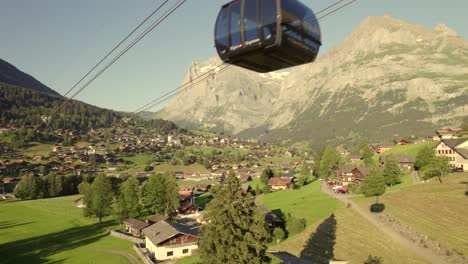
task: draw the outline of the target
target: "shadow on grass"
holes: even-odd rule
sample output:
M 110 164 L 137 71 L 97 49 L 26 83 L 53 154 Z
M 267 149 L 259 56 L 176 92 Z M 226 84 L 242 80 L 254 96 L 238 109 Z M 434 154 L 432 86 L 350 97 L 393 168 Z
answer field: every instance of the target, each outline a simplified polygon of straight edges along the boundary
M 46 258 L 52 255 L 57 254 L 63 251 L 74 249 L 94 242 L 106 236 L 107 236 L 106 230 L 115 223 L 112 221 L 108 221 L 101 224 L 96 224 L 79 227 L 70 228 L 63 231 L 43 235 L 5 243 L 0 245 L 0 249 L 1 263 L 52 263 Z M 53 262 L 54 263 L 62 263 L 66 260 L 61 260 Z
M 29 224 L 34 223 L 32 222 L 27 222 L 19 223 L 8 221 L 0 221 L 0 230 L 2 229 L 6 229 L 15 227 Z
M 318 227 L 316 231 L 309 239 L 300 255 L 301 258 L 310 260 L 314 263 L 321 264 L 328 264 L 330 260 L 334 259 L 334 247 L 336 239 L 336 227 L 337 223 L 334 214 L 331 214 L 328 218 L 323 221 Z
M 375 213 L 382 213 L 385 209 L 385 204 L 379 203 L 375 203 L 370 206 L 370 212 Z
M 465 196 L 468 196 L 468 191 L 465 191 Z

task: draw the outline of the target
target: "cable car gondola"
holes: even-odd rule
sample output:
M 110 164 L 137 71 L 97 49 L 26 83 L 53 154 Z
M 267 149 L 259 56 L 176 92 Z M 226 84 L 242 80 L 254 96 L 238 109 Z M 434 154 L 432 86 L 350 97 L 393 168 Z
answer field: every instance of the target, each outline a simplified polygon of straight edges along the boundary
M 316 59 L 321 43 L 321 34 L 318 22 L 312 10 L 297 0 L 234 0 L 223 6 L 218 15 L 215 28 L 215 46 L 220 57 L 224 62 L 259 72 L 268 72 L 312 62 Z

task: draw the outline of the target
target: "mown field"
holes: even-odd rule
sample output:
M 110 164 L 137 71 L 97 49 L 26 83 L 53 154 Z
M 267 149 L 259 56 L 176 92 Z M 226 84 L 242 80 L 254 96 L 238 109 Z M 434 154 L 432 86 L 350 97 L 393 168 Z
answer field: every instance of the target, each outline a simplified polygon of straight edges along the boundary
M 349 261 L 350 264 L 361 264 L 366 260 L 369 255 L 382 257 L 383 263 L 394 263 L 417 264 L 427 263 L 418 256 L 409 251 L 396 242 L 370 223 L 356 212 L 350 208 L 339 208 L 334 213 L 312 225 L 302 233 L 283 243 L 271 247 L 270 250 L 284 251 L 305 259 L 318 263 L 328 263 L 328 260 L 332 258 Z
M 424 234 L 441 243 L 448 248 L 465 255 L 468 255 L 468 229 L 466 225 L 468 217 L 468 173 L 462 173 L 460 174 L 452 174 L 444 178 L 442 184 L 435 179 L 428 183 L 403 188 L 398 192 L 389 193 L 382 196 L 378 201 L 386 205 L 384 213 L 391 218 L 395 219 L 419 232 Z M 367 207 L 375 201 L 375 199 L 361 197 L 354 199 L 362 206 Z
M 399 145 L 395 146 L 391 149 L 383 153 L 383 155 L 407 155 L 411 156 L 415 158 L 420 150 L 425 147 L 428 146 L 432 148 L 436 146 L 438 142 L 425 142 L 425 143 L 406 145 Z
M 57 198 L 28 201 L 22 201 L 0 202 L 0 249 L 1 263 L 106 263 L 130 263 L 122 254 L 130 254 L 138 259 L 130 242 L 107 235 L 107 230 L 115 226 L 115 222 L 105 218 L 103 224 L 98 224 L 96 219 L 82 217 L 82 209 L 74 207 L 74 202 L 79 196 L 69 196 Z
M 321 192 L 320 189 L 320 182 L 316 181 L 298 190 L 288 190 L 271 193 L 264 195 L 259 199 L 259 203 L 268 206 L 273 212 L 281 214 L 289 213 L 294 217 L 306 219 L 308 225 L 311 225 L 331 214 L 336 209 L 342 206 L 340 202 Z

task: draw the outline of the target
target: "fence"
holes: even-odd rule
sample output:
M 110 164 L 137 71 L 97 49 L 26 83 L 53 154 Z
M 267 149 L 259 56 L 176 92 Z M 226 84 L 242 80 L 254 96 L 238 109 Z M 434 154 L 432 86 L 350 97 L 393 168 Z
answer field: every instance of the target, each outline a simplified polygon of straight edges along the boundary
M 144 243 L 144 239 L 135 237 L 118 231 L 112 230 L 110 231 L 110 235 L 133 242 L 134 243 Z

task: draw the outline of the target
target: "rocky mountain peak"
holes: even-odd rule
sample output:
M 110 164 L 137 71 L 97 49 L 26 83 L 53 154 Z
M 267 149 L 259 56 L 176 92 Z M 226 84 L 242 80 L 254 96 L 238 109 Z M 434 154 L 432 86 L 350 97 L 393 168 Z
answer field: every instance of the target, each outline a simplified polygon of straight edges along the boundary
M 457 37 L 459 36 L 458 33 L 446 25 L 444 24 L 438 24 L 437 26 L 436 24 L 435 30 L 442 33 L 447 36 Z

